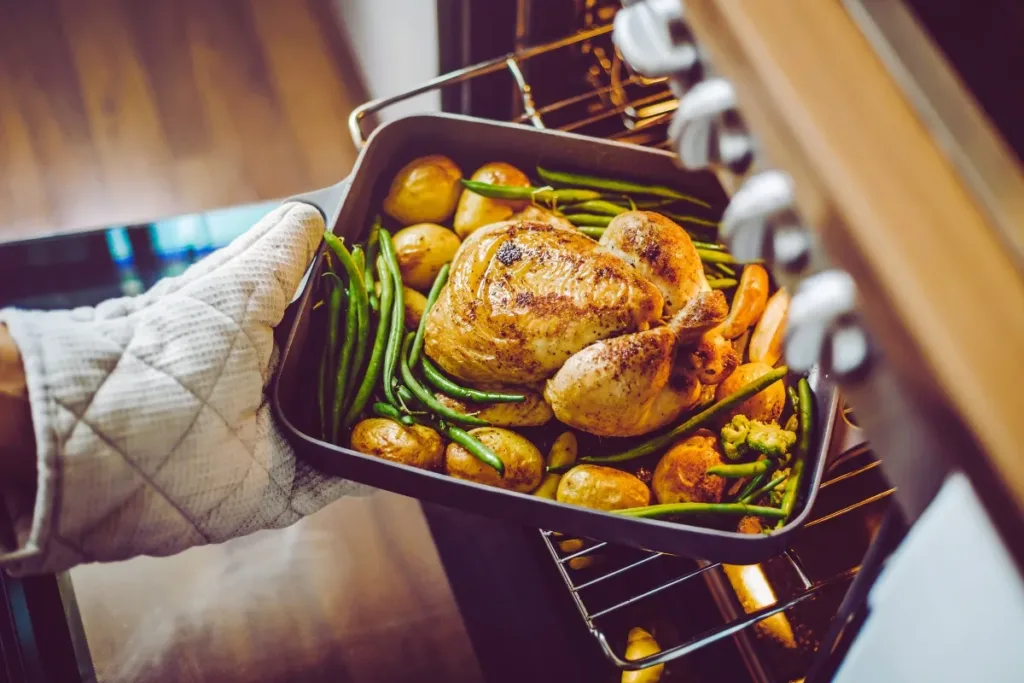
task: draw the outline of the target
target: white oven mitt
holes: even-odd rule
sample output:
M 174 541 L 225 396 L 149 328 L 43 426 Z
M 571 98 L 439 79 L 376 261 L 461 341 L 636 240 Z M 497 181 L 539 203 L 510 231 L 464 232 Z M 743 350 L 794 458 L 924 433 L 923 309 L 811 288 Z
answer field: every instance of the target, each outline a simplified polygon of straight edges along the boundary
M 23 356 L 38 452 L 38 489 L 35 501 L 11 501 L 20 550 L 8 557 L 8 569 L 18 574 L 60 570 L 81 562 L 117 560 L 140 554 L 169 555 L 198 544 L 217 542 L 265 528 L 286 526 L 342 495 L 367 488 L 318 473 L 298 459 L 274 425 L 266 391 L 278 359 L 273 334 L 321 240 L 325 222 L 317 210 L 303 203 L 286 203 L 228 246 L 204 259 L 178 277 L 166 279 L 141 296 L 110 300 L 92 308 L 52 312 L 0 310 L 0 322 L 6 323 Z

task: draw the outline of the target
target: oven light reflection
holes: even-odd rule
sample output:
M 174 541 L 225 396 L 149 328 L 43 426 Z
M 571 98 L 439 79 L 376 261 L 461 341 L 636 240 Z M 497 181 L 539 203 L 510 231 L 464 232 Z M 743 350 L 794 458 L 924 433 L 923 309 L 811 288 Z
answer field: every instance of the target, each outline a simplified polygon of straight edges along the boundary
M 738 597 L 745 612 L 750 613 L 776 603 L 777 598 L 760 565 L 737 566 L 733 565 L 721 565 L 724 571 Z M 792 627 L 785 613 L 778 613 L 755 624 L 755 629 L 760 633 L 773 639 L 786 648 L 796 648 L 796 641 Z

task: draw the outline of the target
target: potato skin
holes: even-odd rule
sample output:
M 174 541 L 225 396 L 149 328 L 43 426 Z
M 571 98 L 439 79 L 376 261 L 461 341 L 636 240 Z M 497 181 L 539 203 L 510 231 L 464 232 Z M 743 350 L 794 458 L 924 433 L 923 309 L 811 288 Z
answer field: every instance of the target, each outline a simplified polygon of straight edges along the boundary
M 430 155 L 413 159 L 395 175 L 383 204 L 384 211 L 401 223 L 407 225 L 422 222 L 438 223 L 447 220 L 454 212 L 462 187 L 460 181 L 463 172 L 451 159 L 442 155 Z
M 405 426 L 386 418 L 378 418 L 374 417 L 363 420 L 356 424 L 352 431 L 350 441 L 352 449 L 367 454 L 376 456 L 386 460 L 424 469 L 433 469 L 441 466 L 444 452 L 444 443 L 440 435 L 434 430 L 422 425 Z
M 402 229 L 394 235 L 393 241 L 404 284 L 413 289 L 425 291 L 429 289 L 441 268 L 452 260 L 461 243 L 458 237 L 450 230 L 442 226 L 430 223 L 419 223 Z
M 716 435 L 710 431 L 702 429 L 690 436 L 675 443 L 660 459 L 655 469 L 651 484 L 657 501 L 662 504 L 688 502 L 721 502 L 727 483 L 726 479 L 718 475 L 706 474 L 706 468 L 723 463 Z
M 766 422 L 777 421 L 783 412 L 786 399 L 785 389 L 783 381 L 779 380 L 757 394 L 747 399 L 731 410 L 723 420 L 728 421 L 734 415 L 742 413 L 749 418 Z M 719 384 L 716 393 L 716 400 L 721 400 L 746 385 L 771 371 L 772 367 L 764 363 L 754 362 L 739 366 L 729 377 Z
M 427 300 L 425 296 L 419 292 L 408 287 L 403 287 L 405 311 L 404 318 L 406 327 L 414 329 L 418 327 L 421 318 L 425 311 Z
M 650 491 L 646 484 L 632 474 L 608 467 L 584 464 L 576 466 L 563 475 L 556 493 L 557 501 L 600 510 L 617 510 L 650 505 Z
M 498 386 L 492 387 L 479 386 L 480 389 L 525 394 L 526 400 L 520 403 L 478 403 L 454 398 L 435 391 L 435 397 L 443 404 L 461 413 L 473 414 L 497 427 L 513 427 L 540 426 L 549 422 L 554 416 L 552 409 L 539 392 L 521 387 Z
M 534 444 L 524 437 L 510 430 L 494 427 L 481 427 L 468 432 L 493 450 L 505 465 L 505 475 L 500 477 L 494 469 L 480 461 L 460 445 L 453 443 L 448 444 L 445 456 L 445 468 L 447 473 L 453 477 L 525 493 L 531 492 L 539 486 L 544 470 L 544 457 Z
M 514 212 L 523 208 L 528 202 L 524 200 L 506 200 L 487 198 L 467 190 L 463 190 L 458 202 L 453 224 L 453 228 L 460 238 L 464 239 L 478 228 L 497 222 L 507 220 Z M 512 165 L 502 162 L 491 162 L 482 166 L 473 173 L 472 180 L 496 185 L 526 187 L 530 186 L 530 180 L 524 173 Z

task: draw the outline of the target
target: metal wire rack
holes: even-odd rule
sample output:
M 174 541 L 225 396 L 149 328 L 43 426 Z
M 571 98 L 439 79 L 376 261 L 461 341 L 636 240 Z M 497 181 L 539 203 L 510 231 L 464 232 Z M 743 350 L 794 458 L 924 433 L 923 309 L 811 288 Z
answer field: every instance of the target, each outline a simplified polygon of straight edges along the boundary
M 806 550 L 800 542 L 824 526 L 834 526 L 871 508 L 877 513 L 893 492 L 880 474 L 879 463 L 863 443 L 850 412 L 844 409 L 843 422 L 848 427 L 846 443 L 833 444 L 835 453 L 813 516 L 785 553 L 769 562 L 780 564 L 796 579 L 795 590 L 750 610 L 728 593 L 728 567 L 719 563 L 696 562 L 664 554 L 613 546 L 603 541 L 565 538 L 552 531 L 539 532 L 586 625 L 609 661 L 622 670 L 637 670 L 674 661 L 724 639 L 743 636 L 747 630 L 809 601 L 832 589 L 844 589 L 859 570 L 860 554 L 850 567 L 809 570 Z M 547 44 L 535 46 L 439 76 L 407 92 L 367 102 L 354 110 L 349 119 L 350 134 L 358 148 L 366 142 L 366 126 L 378 112 L 416 96 L 486 77 L 506 77 L 516 92 L 519 112 L 511 119 L 521 124 L 596 135 L 631 143 L 666 147 L 665 131 L 678 102 L 664 79 L 647 79 L 631 72 L 610 43 L 611 25 L 601 25 Z M 680 637 L 676 643 L 661 642 L 663 651 L 640 660 L 624 659 L 625 632 L 608 622 L 633 623 L 626 614 L 641 612 L 665 596 L 699 580 L 714 591 L 724 618 L 720 625 Z M 527 74 L 530 61 L 569 50 L 588 65 L 579 90 L 549 103 L 537 102 Z M 866 530 L 865 549 L 877 526 L 877 518 L 874 527 Z M 827 494 L 840 489 L 847 490 L 833 497 Z

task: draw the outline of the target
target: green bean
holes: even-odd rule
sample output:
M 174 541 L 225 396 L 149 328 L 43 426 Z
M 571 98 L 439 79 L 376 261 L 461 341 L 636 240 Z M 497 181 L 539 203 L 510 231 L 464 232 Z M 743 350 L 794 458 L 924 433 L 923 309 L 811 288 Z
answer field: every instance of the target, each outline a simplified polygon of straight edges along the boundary
M 354 365 L 359 371 L 365 358 L 369 332 L 369 303 L 361 268 L 357 268 L 352 256 L 346 248 L 342 240 L 329 231 L 325 231 L 324 240 L 342 264 L 349 278 L 351 294 L 349 305 L 356 307 L 356 333 Z
M 576 213 L 592 214 L 610 216 L 614 217 L 628 210 L 628 209 L 606 200 L 591 200 L 563 207 L 563 211 L 570 211 Z
M 799 487 L 810 449 L 813 430 L 813 418 L 814 406 L 813 397 L 808 380 L 802 377 L 798 383 L 799 411 L 800 417 L 799 421 L 800 431 L 797 447 L 796 455 L 784 493 L 781 507 L 783 512 L 783 524 L 788 519 L 794 508 Z
M 439 431 L 450 440 L 466 449 L 472 455 L 485 464 L 496 470 L 503 477 L 505 470 L 503 463 L 496 453 L 472 435 L 458 427 L 441 422 Z
M 728 478 L 739 478 L 759 475 L 766 472 L 774 466 L 774 462 L 770 459 L 766 459 L 748 463 L 715 465 L 706 470 L 706 474 L 713 474 Z
M 738 282 L 735 278 L 709 278 L 707 281 L 711 289 L 728 289 L 737 286 Z
M 403 414 L 393 406 L 387 403 L 381 402 L 377 402 L 372 405 L 372 410 L 374 414 L 380 417 L 387 418 L 407 426 L 411 426 L 417 423 L 411 415 Z
M 663 215 L 678 223 L 689 223 L 703 227 L 712 228 L 717 231 L 720 226 L 720 222 L 693 216 L 669 212 L 659 212 Z
M 611 221 L 612 217 L 592 214 L 568 214 L 564 217 L 577 227 L 606 227 Z
M 346 430 L 352 426 L 366 405 L 377 384 L 381 369 L 382 361 L 391 326 L 392 306 L 394 289 L 392 280 L 389 276 L 389 271 L 382 257 L 378 257 L 376 261 L 376 267 L 378 278 L 381 283 L 380 312 L 376 333 L 368 365 L 358 390 L 346 414 L 343 425 Z
M 380 242 L 381 254 L 385 261 L 393 285 L 394 295 L 392 306 L 391 326 L 384 360 L 383 377 L 383 388 L 387 401 L 397 406 L 397 400 L 394 393 L 396 372 L 399 360 L 399 356 L 402 337 L 404 333 L 404 289 L 396 252 L 389 233 L 382 230 L 380 234 Z
M 710 204 L 697 198 L 687 195 L 667 186 L 645 184 L 608 178 L 548 170 L 537 165 L 537 174 L 544 182 L 554 185 L 572 186 L 626 194 L 638 194 L 668 198 L 676 200 L 689 202 L 710 209 Z
M 697 252 L 700 258 L 704 263 L 721 264 L 738 264 L 736 258 L 727 252 L 717 251 L 697 248 Z
M 481 403 L 518 403 L 526 401 L 526 396 L 522 394 L 517 394 L 483 391 L 461 386 L 444 375 L 440 369 L 424 355 L 421 360 L 424 377 L 438 390 L 454 398 Z M 410 366 L 412 361 L 410 356 Z
M 329 271 L 323 274 L 324 277 L 330 276 L 336 281 L 335 286 L 328 295 L 327 341 L 324 346 L 321 362 L 319 384 L 319 405 L 323 439 L 327 438 L 329 434 L 329 427 L 331 415 L 328 409 L 330 405 L 328 378 L 333 376 L 333 363 L 337 341 L 337 332 L 341 307 L 343 290 L 341 281 L 335 273 Z
M 465 188 L 476 194 L 490 198 L 520 200 L 527 200 L 552 204 L 566 204 L 599 199 L 602 195 L 597 191 L 574 189 L 557 189 L 538 187 L 503 186 L 476 181 L 462 179 L 461 182 Z
M 767 471 L 751 478 L 735 498 L 734 502 L 743 502 L 743 499 L 759 487 L 761 486 L 767 476 Z
M 605 456 L 588 456 L 581 458 L 580 462 L 601 464 L 627 461 L 653 453 L 667 446 L 679 438 L 695 431 L 705 424 L 715 419 L 749 397 L 758 393 L 786 376 L 788 370 L 785 366 L 781 366 L 742 387 L 732 394 L 717 402 L 670 430 L 645 441 L 625 451 Z M 551 472 L 565 471 L 558 468 L 548 468 Z
M 782 511 L 778 508 L 752 505 L 741 503 L 715 503 L 686 502 L 682 503 L 665 504 L 615 510 L 615 514 L 641 518 L 656 518 L 679 515 L 711 513 L 741 516 L 754 516 L 777 519 L 782 518 Z
M 734 268 L 722 263 L 712 264 L 726 276 L 731 278 L 735 278 L 736 272 Z
M 717 243 L 707 242 L 696 240 L 691 240 L 694 247 L 700 249 L 710 250 L 715 251 L 725 251 L 727 246 Z
M 333 401 L 330 439 L 331 443 L 337 443 L 338 433 L 345 402 L 348 395 L 345 388 L 349 386 L 350 374 L 355 375 L 358 371 L 352 372 L 353 353 L 357 342 L 357 308 L 355 294 L 356 282 L 350 282 L 345 328 L 345 337 L 336 370 L 336 380 Z
M 427 297 L 423 312 L 422 312 L 414 341 L 410 354 L 410 365 L 415 368 L 418 364 L 423 347 L 428 314 L 438 298 L 447 280 L 450 269 L 450 264 L 445 264 L 438 273 Z
M 585 226 L 579 226 L 577 231 L 598 241 L 603 235 L 607 228 L 603 227 Z
M 751 503 L 767 493 L 773 490 L 787 479 L 789 475 L 786 473 L 781 473 L 763 486 L 740 497 L 737 501 L 739 503 Z
M 442 418 L 468 425 L 479 426 L 490 426 L 488 422 L 477 417 L 461 413 L 450 408 L 439 402 L 429 390 L 420 383 L 413 373 L 408 362 L 408 352 L 415 334 L 409 332 L 402 346 L 399 364 L 402 378 L 406 386 L 419 401 L 423 404 L 426 409 Z
M 366 279 L 370 307 L 374 311 L 379 311 L 379 297 L 376 291 L 374 276 L 374 270 L 379 249 L 379 231 L 383 229 L 381 216 L 378 214 L 371 225 L 369 236 L 367 241 L 366 254 L 365 281 Z
M 791 408 L 794 413 L 799 413 L 799 397 L 796 389 L 792 386 L 787 386 L 787 396 L 789 400 Z

